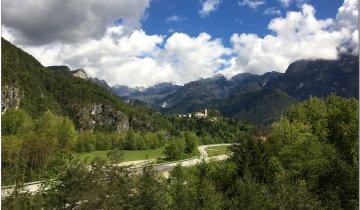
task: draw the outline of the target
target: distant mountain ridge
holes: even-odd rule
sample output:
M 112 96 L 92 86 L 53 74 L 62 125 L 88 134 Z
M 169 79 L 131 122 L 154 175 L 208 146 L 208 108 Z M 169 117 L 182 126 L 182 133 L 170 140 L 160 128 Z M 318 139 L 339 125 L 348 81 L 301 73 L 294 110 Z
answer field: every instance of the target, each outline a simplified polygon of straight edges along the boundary
M 161 99 L 170 94 L 174 93 L 174 92 L 181 86 L 170 83 L 161 83 L 145 88 L 133 88 L 122 85 L 119 85 L 112 87 L 112 91 L 116 94 L 122 98 L 126 100 L 137 100 L 143 103 L 148 104 L 152 104 L 157 100 Z
M 271 80 L 278 77 L 281 74 L 277 72 L 270 72 L 262 75 L 256 75 L 248 73 L 242 73 L 235 76 L 232 79 L 228 80 L 223 76 L 219 76 L 195 81 L 188 83 L 181 87 L 174 93 L 167 96 L 161 100 L 156 101 L 158 107 L 161 107 L 159 111 L 170 113 L 179 113 L 190 112 L 209 107 L 216 107 L 219 102 L 229 97 L 243 93 L 261 90 L 265 84 Z M 161 106 L 165 104 L 167 106 Z
M 183 113 L 194 112 L 206 108 L 212 108 L 219 109 L 224 116 L 229 117 L 235 117 L 255 123 L 268 124 L 277 119 L 288 106 L 307 99 L 311 96 L 323 98 L 332 93 L 348 98 L 353 97 L 358 99 L 359 89 L 358 85 L 359 77 L 359 64 L 358 57 L 349 55 L 340 55 L 338 60 L 325 60 L 321 59 L 313 60 L 302 60 L 296 61 L 289 65 L 285 73 L 273 72 L 268 72 L 262 75 L 256 75 L 248 73 L 241 73 L 228 80 L 220 74 L 213 76 L 213 77 L 190 82 L 173 90 L 174 92 L 166 92 L 160 97 L 153 100 L 142 101 L 149 104 L 154 108 L 165 113 Z M 125 91 L 127 98 L 134 99 L 138 91 L 129 91 Z M 118 89 L 117 94 L 120 95 L 127 87 L 124 86 Z
M 342 54 L 337 60 L 324 60 L 320 59 L 316 60 L 300 60 L 290 64 L 286 72 L 276 79 L 267 84 L 265 88 L 275 88 L 280 89 L 300 101 L 305 100 L 311 96 L 323 98 L 331 93 L 335 93 L 340 96 L 347 98 L 354 97 L 358 99 L 359 91 L 359 60 L 357 56 L 346 55 Z

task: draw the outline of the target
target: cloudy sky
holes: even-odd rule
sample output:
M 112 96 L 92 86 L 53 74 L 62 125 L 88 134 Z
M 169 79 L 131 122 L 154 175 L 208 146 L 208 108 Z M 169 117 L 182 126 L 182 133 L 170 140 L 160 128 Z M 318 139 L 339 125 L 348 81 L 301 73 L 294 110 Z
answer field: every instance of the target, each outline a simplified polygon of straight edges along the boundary
M 274 70 L 284 72 L 290 63 L 299 59 L 336 59 L 339 53 L 347 53 L 358 54 L 358 0 L 203 0 L 42 0 L 2 0 L 2 36 L 31 54 L 45 66 L 54 65 L 67 65 L 72 69 L 82 68 L 91 76 L 106 80 L 111 85 L 122 84 L 130 86 L 147 86 L 162 82 L 171 82 L 180 84 L 221 73 L 230 79 L 233 75 L 243 72 L 258 74 Z

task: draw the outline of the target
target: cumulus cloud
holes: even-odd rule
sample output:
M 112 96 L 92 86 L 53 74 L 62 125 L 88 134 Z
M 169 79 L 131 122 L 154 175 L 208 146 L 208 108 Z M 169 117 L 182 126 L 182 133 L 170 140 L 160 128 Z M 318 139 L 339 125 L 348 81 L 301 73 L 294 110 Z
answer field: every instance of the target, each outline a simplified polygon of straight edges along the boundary
M 351 30 L 357 29 L 358 23 L 358 1 L 356 0 L 345 0 L 343 5 L 339 8 L 336 18 L 337 26 L 335 27 L 340 28 L 344 27 L 346 28 L 353 29 Z
M 339 8 L 335 21 L 336 21 L 336 23 L 334 27 L 334 30 L 343 31 L 346 35 L 347 37 L 342 44 L 341 49 L 340 47 L 340 52 L 347 53 L 358 54 L 358 1 L 356 0 L 345 0 L 343 5 Z
M 242 6 L 247 6 L 253 9 L 255 9 L 260 6 L 265 4 L 267 2 L 264 0 L 241 0 L 243 1 L 239 1 L 239 5 Z
M 210 77 L 223 65 L 227 63 L 223 56 L 231 53 L 231 49 L 225 48 L 222 44 L 220 39 L 212 39 L 210 35 L 206 33 L 201 33 L 195 38 L 183 33 L 175 33 L 167 38 L 157 35 L 148 35 L 142 30 L 136 30 L 129 34 L 124 34 L 124 26 L 113 26 L 108 29 L 104 37 L 100 39 L 76 44 L 49 44 L 42 48 L 36 47 L 24 47 L 24 49 L 40 60 L 43 65 L 69 65 L 72 69 L 83 68 L 92 77 L 97 77 L 105 80 L 111 85 L 122 84 L 134 87 L 137 86 L 147 86 L 162 82 L 172 82 L 181 84 L 204 77 Z
M 271 8 L 266 8 L 264 12 L 264 14 L 269 15 L 277 15 L 277 16 L 281 15 L 281 11 L 275 7 L 269 7 Z
M 200 8 L 199 13 L 201 17 L 205 17 L 209 15 L 209 13 L 215 11 L 220 4 L 221 2 L 221 0 L 203 0 L 201 3 L 201 10 Z
M 204 77 L 210 77 L 223 65 L 228 62 L 222 57 L 231 53 L 230 49 L 224 47 L 219 39 L 212 40 L 210 35 L 206 33 L 202 33 L 197 37 L 191 37 L 183 33 L 176 33 L 167 39 L 160 57 L 160 60 L 165 62 L 171 64 L 175 74 L 173 78 L 181 83 L 187 82 Z
M 345 0 L 344 4 L 340 9 L 336 20 L 331 19 L 319 20 L 315 18 L 315 9 L 311 6 L 307 4 L 303 5 L 301 11 L 295 12 L 288 12 L 286 16 L 273 19 L 268 26 L 273 35 L 268 35 L 262 38 L 254 34 L 234 34 L 231 38 L 234 52 L 237 54 L 237 58 L 232 60 L 230 67 L 226 68 L 223 72 L 228 78 L 240 72 L 250 72 L 260 74 L 274 70 L 284 72 L 290 63 L 300 59 L 315 59 L 319 58 L 326 59 L 336 59 L 341 48 L 349 48 L 343 44 L 346 43 L 349 45 L 357 46 L 357 37 L 358 31 L 354 21 L 340 21 L 344 16 L 344 20 L 348 20 L 351 13 L 351 17 L 358 15 L 354 12 L 355 7 L 351 4 L 352 0 Z M 339 28 L 339 21 L 344 23 Z M 338 25 L 337 31 L 333 28 Z
M 89 39 L 99 39 L 103 37 L 108 27 L 112 25 L 117 19 L 122 19 L 123 24 L 129 31 L 141 28 L 140 22 L 143 17 L 145 9 L 149 6 L 149 0 L 124 0 L 120 1 L 114 0 L 106 0 L 102 1 L 92 0 L 61 1 L 55 0 L 30 0 L 26 1 L 20 0 L 2 0 L 2 25 L 12 29 L 14 34 L 16 34 L 16 42 L 29 45 L 41 45 L 56 41 L 68 43 L 72 43 L 82 41 Z

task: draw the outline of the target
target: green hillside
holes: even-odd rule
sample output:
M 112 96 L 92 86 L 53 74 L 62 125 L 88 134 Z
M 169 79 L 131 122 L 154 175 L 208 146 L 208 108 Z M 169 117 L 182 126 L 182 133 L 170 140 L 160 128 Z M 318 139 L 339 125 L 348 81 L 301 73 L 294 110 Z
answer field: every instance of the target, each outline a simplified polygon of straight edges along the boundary
M 111 93 L 98 85 L 86 80 L 72 76 L 70 72 L 58 71 L 52 71 L 47 69 L 33 57 L 19 48 L 2 38 L 2 91 L 2 99 L 3 97 L 2 109 L 11 108 L 16 105 L 16 100 L 20 101 L 19 108 L 23 109 L 34 117 L 38 117 L 42 113 L 49 110 L 57 115 L 68 116 L 73 120 L 77 128 L 87 130 L 91 129 L 98 130 L 107 130 L 126 129 L 129 123 L 135 129 L 155 129 L 158 119 L 161 115 L 142 107 L 127 104 Z
M 264 90 L 249 92 L 245 93 L 236 95 L 228 98 L 220 104 L 220 109 L 224 116 L 229 117 L 233 117 L 253 123 L 260 124 L 269 124 L 277 120 L 286 109 L 289 106 L 298 102 L 293 98 L 282 91 L 277 89 L 262 89 Z

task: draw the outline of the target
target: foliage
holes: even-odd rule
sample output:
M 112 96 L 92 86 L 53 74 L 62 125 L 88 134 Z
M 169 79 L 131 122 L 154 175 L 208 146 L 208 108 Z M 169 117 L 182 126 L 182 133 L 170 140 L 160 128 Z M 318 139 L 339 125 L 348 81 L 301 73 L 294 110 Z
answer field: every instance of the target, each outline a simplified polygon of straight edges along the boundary
M 177 139 L 175 138 L 171 138 L 168 143 L 165 147 L 164 152 L 163 152 L 166 157 L 167 160 L 176 160 L 183 159 L 185 155 L 185 150 L 186 144 L 184 138 Z
M 2 128 L 1 126 L 2 135 L 10 135 L 25 134 L 32 130 L 33 130 L 33 122 L 31 117 L 23 110 L 9 109 L 2 116 Z
M 242 93 L 232 96 L 223 101 L 220 105 L 220 110 L 224 116 L 229 117 L 234 117 L 242 120 L 251 122 L 252 123 L 268 125 L 279 119 L 286 109 L 297 102 L 296 100 L 281 90 L 277 89 L 264 89 L 256 91 Z
M 165 187 L 161 178 L 155 172 L 151 165 L 148 165 L 143 168 L 142 174 L 137 181 L 136 189 L 135 200 L 136 209 L 153 210 L 151 209 L 156 210 L 167 209 L 167 197 L 165 193 Z

